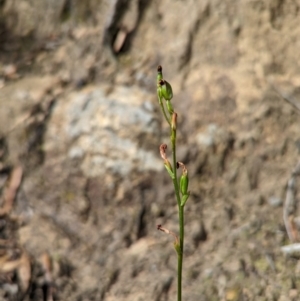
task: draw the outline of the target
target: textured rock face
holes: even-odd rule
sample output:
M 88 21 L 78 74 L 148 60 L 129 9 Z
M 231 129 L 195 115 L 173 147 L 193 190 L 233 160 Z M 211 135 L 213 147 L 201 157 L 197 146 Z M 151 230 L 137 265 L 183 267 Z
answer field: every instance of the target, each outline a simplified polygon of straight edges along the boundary
M 299 263 L 282 257 L 280 246 L 288 243 L 282 216 L 281 200 L 285 199 L 287 179 L 299 156 L 299 89 L 300 85 L 299 66 L 300 6 L 297 1 L 287 0 L 240 1 L 224 0 L 199 1 L 149 0 L 80 1 L 0 0 L 0 193 L 4 190 L 11 168 L 22 163 L 24 178 L 11 215 L 0 218 L 0 238 L 11 239 L 19 243 L 19 252 L 11 252 L 11 241 L 0 241 L 0 247 L 7 252 L 0 254 L 0 262 L 15 260 L 26 249 L 38 271 L 31 274 L 32 286 L 27 293 L 22 291 L 18 271 L 11 271 L 0 279 L 7 282 L 0 289 L 0 295 L 6 300 L 46 300 L 45 287 L 52 291 L 49 276 L 56 285 L 55 298 L 68 301 L 79 300 L 174 300 L 176 294 L 175 273 L 176 259 L 170 238 L 155 232 L 157 223 L 177 232 L 177 213 L 172 189 L 158 152 L 159 143 L 168 143 L 169 135 L 157 109 L 155 80 L 157 64 L 163 65 L 165 78 L 173 85 L 174 98 L 172 102 L 178 114 L 179 159 L 185 163 L 189 170 L 192 195 L 187 205 L 184 286 L 184 300 L 299 300 Z M 39 257 L 46 251 L 53 261 L 53 270 L 47 272 Z
M 135 87 L 130 88 L 119 86 L 113 92 L 109 93 L 103 88 L 90 87 L 80 92 L 73 92 L 57 102 L 55 107 L 47 130 L 45 147 L 46 153 L 57 152 L 59 148 L 64 156 L 67 152 L 68 159 L 76 159 L 80 164 L 80 168 L 88 178 L 110 173 L 126 176 L 133 171 L 161 170 L 161 163 L 156 154 L 160 129 L 153 102 L 154 96 Z
M 4 1 L 2 12 L 5 19 L 6 25 L 15 34 L 19 36 L 25 37 L 32 34 L 40 38 L 42 38 L 46 36 L 60 34 L 62 27 L 62 23 L 69 19 L 73 22 L 77 22 L 80 20 L 93 21 L 90 19 L 88 20 L 87 15 L 93 10 L 93 15 L 102 26 L 112 17 L 113 10 L 116 1 L 92 1 L 88 0 L 83 3 L 74 1 L 61 1 L 49 0 L 45 1 L 33 0 L 22 0 L 20 1 Z M 102 13 L 106 15 L 106 18 L 98 18 Z

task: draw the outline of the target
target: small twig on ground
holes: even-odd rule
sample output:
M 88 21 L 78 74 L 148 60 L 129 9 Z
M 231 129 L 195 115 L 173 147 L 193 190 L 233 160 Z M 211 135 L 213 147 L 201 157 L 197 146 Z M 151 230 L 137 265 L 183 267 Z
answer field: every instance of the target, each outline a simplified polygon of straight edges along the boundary
M 21 166 L 16 166 L 13 170 L 9 179 L 8 184 L 4 191 L 4 203 L 2 208 L 0 208 L 0 217 L 10 213 L 12 209 L 15 198 L 20 185 L 21 184 L 23 171 Z
M 293 171 L 287 185 L 287 189 L 286 198 L 284 203 L 283 214 L 283 218 L 286 230 L 289 238 L 291 242 L 295 242 L 298 241 L 298 231 L 297 231 L 289 217 L 290 213 L 290 208 L 294 206 L 295 188 L 296 177 L 300 175 L 300 161 L 299 161 Z
M 296 244 L 292 244 L 284 246 L 281 247 L 281 251 L 286 255 L 293 256 L 297 254 L 300 254 L 300 243 L 294 243 Z
M 20 263 L 17 270 L 18 277 L 19 283 L 21 290 L 23 293 L 24 294 L 26 293 L 29 287 L 31 279 L 32 274 L 30 257 L 24 249 L 20 259 Z
M 277 88 L 275 84 L 270 81 L 269 82 L 269 83 L 276 93 L 282 98 L 295 109 L 298 114 L 300 114 L 300 104 L 292 97 L 291 96 L 284 93 Z
M 45 274 L 44 276 L 45 278 L 44 279 L 46 287 L 47 287 L 45 299 L 47 301 L 53 301 L 53 292 L 54 288 L 53 286 L 52 267 L 52 262 L 50 257 L 48 253 L 46 251 L 45 254 L 44 252 L 40 258 L 40 261 L 42 265 Z

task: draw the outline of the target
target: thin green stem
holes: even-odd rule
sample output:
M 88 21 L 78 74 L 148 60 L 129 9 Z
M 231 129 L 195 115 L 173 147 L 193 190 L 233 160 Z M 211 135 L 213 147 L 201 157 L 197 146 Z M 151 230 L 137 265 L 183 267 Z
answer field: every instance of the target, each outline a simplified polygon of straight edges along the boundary
M 170 126 L 171 126 L 170 117 L 169 119 L 166 113 L 164 105 L 162 100 L 159 98 L 159 103 L 160 105 L 164 116 L 169 125 Z
M 180 245 L 180 251 L 176 253 L 178 253 L 178 288 L 177 297 L 178 295 L 177 301 L 181 301 L 182 293 L 182 275 L 183 257 L 184 235 L 184 206 L 181 206 L 181 202 L 180 191 L 177 176 L 177 168 L 176 147 L 176 130 L 172 130 L 171 136 L 172 150 L 173 166 L 174 176 L 173 183 L 175 191 L 175 193 L 178 205 L 179 219 L 179 229 L 180 235 L 179 239 Z
M 184 167 L 180 186 L 177 176 L 176 140 L 177 114 L 174 112 L 173 107 L 170 101 L 173 96 L 172 87 L 167 81 L 163 80 L 162 67 L 158 65 L 157 72 L 157 93 L 160 106 L 164 116 L 170 127 L 171 131 L 172 157 L 172 168 L 169 167 L 170 163 L 167 158 L 165 152 L 166 147 L 162 144 L 160 149 L 162 157 L 165 163 L 165 166 L 171 177 L 173 182 L 175 193 L 176 198 L 178 206 L 179 222 L 179 242 L 177 236 L 174 243 L 178 258 L 178 283 L 177 300 L 180 301 L 182 300 L 182 274 L 183 260 L 184 238 L 184 206 L 187 199 L 189 195 L 188 188 L 188 182 L 187 171 L 183 163 L 179 162 Z M 165 100 L 169 115 L 167 114 L 163 100 Z
M 179 212 L 180 230 L 180 254 L 178 254 L 178 301 L 181 301 L 182 293 L 182 273 L 183 259 L 183 255 L 184 237 L 184 208 L 183 206 L 179 206 Z

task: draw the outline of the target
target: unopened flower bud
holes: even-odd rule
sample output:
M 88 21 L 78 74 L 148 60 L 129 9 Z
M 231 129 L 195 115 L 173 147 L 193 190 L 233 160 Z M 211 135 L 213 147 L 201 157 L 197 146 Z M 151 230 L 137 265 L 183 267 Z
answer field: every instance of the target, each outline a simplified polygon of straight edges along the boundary
M 180 190 L 183 196 L 187 195 L 189 194 L 188 189 L 189 181 L 188 172 L 185 166 L 182 162 L 178 162 L 178 163 L 182 168 L 182 175 L 180 179 Z
M 172 166 L 167 157 L 166 153 L 167 145 L 165 144 L 161 144 L 160 147 L 160 154 L 162 158 L 164 161 L 164 165 L 167 171 L 172 179 L 174 178 L 174 174 Z
M 188 186 L 189 182 L 188 173 L 186 172 L 187 173 L 183 173 L 180 179 L 180 188 L 182 195 L 187 195 L 188 193 Z
M 161 94 L 165 100 L 171 100 L 173 97 L 173 93 L 171 85 L 165 80 L 161 79 L 162 80 L 158 80 L 160 81 L 158 82 L 161 89 Z

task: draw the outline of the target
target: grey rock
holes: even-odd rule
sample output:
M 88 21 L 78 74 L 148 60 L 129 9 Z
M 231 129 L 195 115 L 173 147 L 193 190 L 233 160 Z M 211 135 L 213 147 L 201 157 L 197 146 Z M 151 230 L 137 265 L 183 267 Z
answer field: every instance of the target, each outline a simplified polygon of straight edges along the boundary
M 69 159 L 81 159 L 80 167 L 86 176 L 97 176 L 109 171 L 125 176 L 133 170 L 161 170 L 162 165 L 158 155 L 154 153 L 159 145 L 158 137 L 159 127 L 151 100 L 152 95 L 148 94 L 136 87 L 130 88 L 120 86 L 107 96 L 105 92 L 105 87 L 91 87 L 80 92 L 74 92 L 67 96 L 65 100 L 59 102 L 55 108 L 47 131 L 45 149 L 48 154 L 60 148 L 62 152 L 66 151 Z
M 219 127 L 215 124 L 212 123 L 207 126 L 205 133 L 199 133 L 196 137 L 196 141 L 199 146 L 204 147 L 211 147 L 219 143 L 224 140 L 228 140 L 228 133 L 223 129 Z
M 271 196 L 268 200 L 269 205 L 271 205 L 273 207 L 278 207 L 282 205 L 283 203 L 282 199 L 279 199 L 281 198 L 275 196 Z

